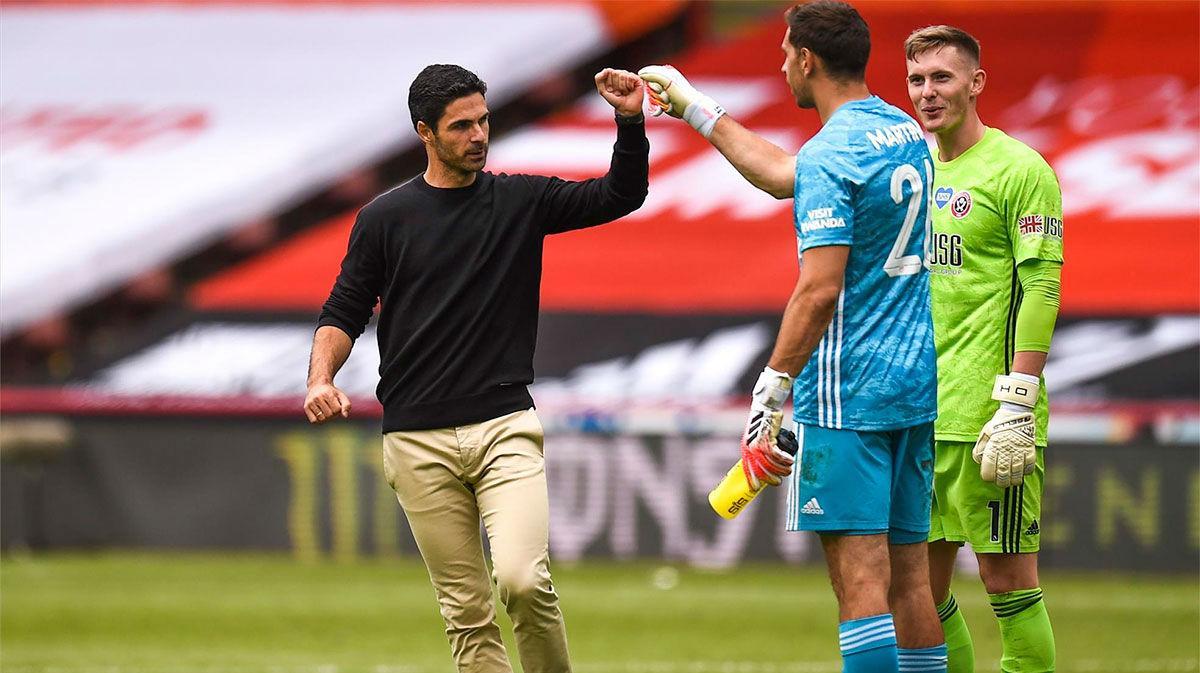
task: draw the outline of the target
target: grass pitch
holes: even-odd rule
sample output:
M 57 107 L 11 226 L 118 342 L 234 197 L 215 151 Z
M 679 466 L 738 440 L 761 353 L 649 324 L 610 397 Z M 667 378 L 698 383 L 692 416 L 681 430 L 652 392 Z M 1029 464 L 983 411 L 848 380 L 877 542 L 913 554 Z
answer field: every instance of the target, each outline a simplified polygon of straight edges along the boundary
M 283 556 L 105 554 L 7 557 L 0 561 L 0 669 L 5 673 L 453 673 L 432 590 L 422 567 L 415 559 L 303 565 Z M 643 563 L 589 563 L 555 567 L 577 673 L 835 673 L 841 669 L 836 646 L 836 606 L 820 567 L 746 566 L 727 572 L 711 572 Z M 1195 577 L 1167 578 L 1131 575 L 1046 573 L 1042 582 L 1058 639 L 1059 672 L 1134 673 L 1199 671 L 1200 585 Z M 975 636 L 980 671 L 998 671 L 999 637 L 979 581 L 961 575 L 955 592 Z

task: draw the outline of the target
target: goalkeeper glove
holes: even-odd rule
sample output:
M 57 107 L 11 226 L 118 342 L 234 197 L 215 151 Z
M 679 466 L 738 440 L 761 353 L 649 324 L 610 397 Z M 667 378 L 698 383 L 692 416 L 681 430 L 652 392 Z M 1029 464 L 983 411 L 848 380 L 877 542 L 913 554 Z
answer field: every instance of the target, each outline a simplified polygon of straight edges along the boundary
M 671 116 L 683 119 L 706 138 L 710 136 L 718 119 L 725 114 L 725 110 L 711 98 L 696 90 L 681 73 L 670 65 L 651 65 L 641 69 L 637 74 L 647 82 L 648 94 L 652 102 L 657 108 L 656 116 L 664 112 Z
M 790 474 L 794 458 L 776 446 L 782 420 L 782 407 L 791 392 L 792 379 L 790 375 L 766 367 L 757 380 L 753 393 L 750 413 L 741 443 L 742 458 L 741 463 L 747 481 L 754 490 L 760 489 L 765 484 L 778 485 L 784 476 Z
M 1000 408 L 982 429 L 972 452 L 973 459 L 980 464 L 980 474 L 984 481 L 993 482 L 1000 488 L 1019 485 L 1023 482 L 1024 476 L 1033 472 L 1036 466 L 1036 435 L 1034 409 L 1038 398 L 1039 384 L 1037 377 L 1020 373 L 1013 373 L 1008 376 L 1000 375 L 996 377 L 991 399 L 1000 401 Z

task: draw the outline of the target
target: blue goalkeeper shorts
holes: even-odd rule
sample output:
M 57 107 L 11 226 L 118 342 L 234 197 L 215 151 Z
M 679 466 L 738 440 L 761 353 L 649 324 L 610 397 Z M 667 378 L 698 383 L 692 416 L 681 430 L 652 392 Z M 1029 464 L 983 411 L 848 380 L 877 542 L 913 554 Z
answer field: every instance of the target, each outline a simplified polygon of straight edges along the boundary
M 813 531 L 824 534 L 859 535 L 887 533 L 891 544 L 909 544 L 926 541 L 929 532 L 933 468 L 933 422 L 911 427 L 887 431 L 838 430 L 813 426 L 798 426 L 797 437 L 800 448 L 796 465 L 789 479 L 787 531 Z

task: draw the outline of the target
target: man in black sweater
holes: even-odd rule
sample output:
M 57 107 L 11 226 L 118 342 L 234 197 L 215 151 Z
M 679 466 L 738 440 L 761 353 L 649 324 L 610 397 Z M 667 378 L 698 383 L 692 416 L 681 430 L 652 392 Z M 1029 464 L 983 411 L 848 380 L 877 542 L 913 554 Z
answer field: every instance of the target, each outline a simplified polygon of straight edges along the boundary
M 479 531 L 481 517 L 489 537 L 495 580 L 511 620 L 525 673 L 570 671 L 564 625 L 548 569 L 548 502 L 543 459 L 543 432 L 526 385 L 532 382 L 544 235 L 608 223 L 641 206 L 648 191 L 648 147 L 642 115 L 643 84 L 634 73 L 607 69 L 594 76 L 598 92 L 616 111 L 617 138 L 608 174 L 576 183 L 543 176 L 485 173 L 489 133 L 486 85 L 470 72 L 455 65 L 431 65 L 418 74 L 408 93 L 412 121 L 429 157 L 427 171 L 376 198 L 359 212 L 339 276 L 320 316 L 313 344 L 304 412 L 314 425 L 350 415 L 350 400 L 332 382 L 379 301 L 378 335 L 381 358 L 378 396 L 384 408 L 384 472 L 406 514 L 434 586 L 459 672 L 488 673 L 512 671 L 498 629 Z

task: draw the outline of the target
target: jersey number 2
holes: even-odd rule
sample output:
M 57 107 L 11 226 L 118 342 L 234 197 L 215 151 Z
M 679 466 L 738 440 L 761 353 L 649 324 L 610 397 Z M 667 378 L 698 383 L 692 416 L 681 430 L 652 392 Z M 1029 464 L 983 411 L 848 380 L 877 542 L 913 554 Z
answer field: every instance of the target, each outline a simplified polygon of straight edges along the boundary
M 897 167 L 892 174 L 890 186 L 891 196 L 894 202 L 899 205 L 904 202 L 903 187 L 904 183 L 909 183 L 911 190 L 904 220 L 892 249 L 883 266 L 883 271 L 890 277 L 913 275 L 920 271 L 924 261 L 922 254 L 903 255 L 910 241 L 916 220 L 920 212 L 921 200 L 926 197 L 923 183 L 917 169 L 910 164 L 904 164 Z M 925 160 L 925 171 L 928 184 L 932 184 L 931 165 Z M 930 215 L 928 208 L 925 223 L 925 241 L 929 239 Z

